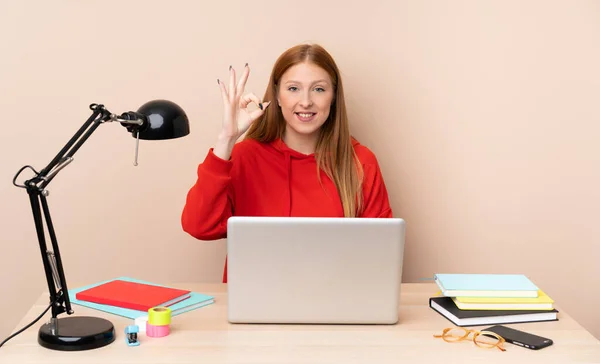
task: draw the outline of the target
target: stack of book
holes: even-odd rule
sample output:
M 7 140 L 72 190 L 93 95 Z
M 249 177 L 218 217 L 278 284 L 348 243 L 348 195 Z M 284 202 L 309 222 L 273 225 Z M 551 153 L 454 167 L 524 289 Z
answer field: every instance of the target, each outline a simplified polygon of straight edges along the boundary
M 435 274 L 434 279 L 441 291 L 441 295 L 430 298 L 429 303 L 430 307 L 458 326 L 469 326 L 503 324 L 548 321 L 556 321 L 558 312 L 554 307 L 554 301 L 523 274 Z
M 171 308 L 171 315 L 174 316 L 214 303 L 214 297 L 212 296 L 188 290 L 169 287 L 128 277 L 117 278 L 74 289 L 69 290 L 69 298 L 71 303 L 91 308 L 132 319 L 148 316 L 148 310 L 153 307 L 164 306 Z

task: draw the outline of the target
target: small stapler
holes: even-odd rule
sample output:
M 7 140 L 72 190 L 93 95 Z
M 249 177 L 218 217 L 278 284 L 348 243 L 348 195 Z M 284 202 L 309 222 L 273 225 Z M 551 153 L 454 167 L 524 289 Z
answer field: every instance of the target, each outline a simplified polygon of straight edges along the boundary
M 130 325 L 125 328 L 125 339 L 128 346 L 136 346 L 140 345 L 140 343 L 138 339 L 139 326 L 137 325 Z

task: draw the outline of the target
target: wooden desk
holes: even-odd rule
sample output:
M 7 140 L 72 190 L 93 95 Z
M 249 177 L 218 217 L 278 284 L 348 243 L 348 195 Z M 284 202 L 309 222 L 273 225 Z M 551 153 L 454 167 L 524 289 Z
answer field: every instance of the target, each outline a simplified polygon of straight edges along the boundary
M 279 364 L 304 363 L 474 363 L 479 359 L 481 364 L 500 363 L 600 363 L 600 342 L 561 309 L 558 322 L 532 323 L 509 325 L 553 339 L 555 344 L 550 347 L 535 351 L 508 344 L 505 351 L 478 348 L 471 342 L 447 343 L 432 336 L 453 324 L 428 307 L 428 298 L 438 292 L 433 283 L 403 284 L 401 293 L 400 324 L 392 326 L 286 325 L 234 325 L 227 322 L 227 293 L 225 284 L 173 284 L 172 286 L 215 295 L 215 304 L 173 317 L 171 328 L 171 335 L 161 338 L 150 338 L 140 333 L 140 347 L 127 347 L 124 338 L 124 329 L 132 320 L 75 305 L 76 315 L 89 315 L 109 318 L 115 325 L 117 340 L 111 344 L 97 350 L 78 352 L 61 352 L 45 349 L 37 344 L 37 331 L 44 319 L 6 343 L 0 350 L 0 363 L 165 363 L 275 363 Z M 40 314 L 46 306 L 47 295 L 43 294 L 18 324 L 17 329 L 22 328 Z

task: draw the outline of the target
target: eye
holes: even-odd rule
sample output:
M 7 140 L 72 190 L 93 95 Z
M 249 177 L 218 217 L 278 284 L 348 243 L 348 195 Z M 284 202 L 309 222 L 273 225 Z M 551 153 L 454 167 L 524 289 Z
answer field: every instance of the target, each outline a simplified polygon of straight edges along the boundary
M 297 87 L 293 86 L 289 86 L 291 87 L 288 87 L 288 91 L 297 91 Z
M 318 92 L 325 92 L 325 89 L 321 87 L 317 87 L 314 89 Z

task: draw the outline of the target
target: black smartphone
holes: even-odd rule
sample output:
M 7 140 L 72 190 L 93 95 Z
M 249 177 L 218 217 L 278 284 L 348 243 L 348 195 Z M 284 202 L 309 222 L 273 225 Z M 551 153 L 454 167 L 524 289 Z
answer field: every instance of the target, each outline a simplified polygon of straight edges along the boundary
M 500 325 L 496 325 L 480 331 L 488 331 L 493 332 L 499 335 L 505 339 L 509 343 L 520 346 L 530 349 L 534 350 L 538 350 L 549 346 L 553 344 L 553 341 L 551 339 L 539 336 L 529 333 L 515 329 Z

